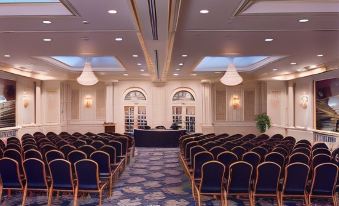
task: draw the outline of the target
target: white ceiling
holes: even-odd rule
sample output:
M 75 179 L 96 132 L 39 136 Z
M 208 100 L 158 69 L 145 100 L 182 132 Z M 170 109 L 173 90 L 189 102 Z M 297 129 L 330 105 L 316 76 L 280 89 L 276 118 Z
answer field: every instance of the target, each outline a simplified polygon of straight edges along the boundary
M 286 57 L 242 74 L 245 78 L 266 79 L 285 74 L 296 73 L 298 69 L 311 65 L 326 65 L 334 69 L 338 68 L 339 58 L 339 13 L 329 12 L 262 13 L 250 14 L 246 13 L 246 8 L 255 9 L 252 4 L 242 7 L 243 0 L 109 0 L 69 0 L 63 2 L 72 9 L 73 16 L 0 16 L 0 62 L 4 69 L 13 67 L 28 71 L 47 75 L 58 79 L 74 79 L 79 75 L 79 71 L 65 71 L 61 66 L 35 58 L 43 56 L 115 56 L 127 71 L 106 70 L 97 74 L 99 79 L 105 81 L 129 79 L 140 79 L 156 81 L 164 81 L 172 79 L 217 79 L 223 74 L 212 71 L 196 72 L 195 68 L 204 57 L 209 56 L 286 56 Z M 158 34 L 158 40 L 153 40 L 149 9 L 149 2 L 155 2 Z M 297 21 L 305 17 L 310 22 L 302 23 Z M 209 10 L 209 14 L 200 14 L 201 9 Z M 107 10 L 116 10 L 117 14 L 109 14 Z M 50 20 L 52 24 L 43 24 L 42 20 Z M 52 42 L 43 42 L 43 38 L 51 38 Z M 273 38 L 273 42 L 264 42 L 265 38 Z M 115 37 L 123 37 L 122 41 L 115 41 Z M 10 53 L 10 59 L 3 56 Z M 323 0 L 324 6 L 328 0 Z M 288 1 L 278 1 L 283 4 Z M 132 57 L 135 53 L 139 57 Z M 323 53 L 323 57 L 316 56 Z M 290 65 L 294 61 L 297 65 Z M 187 58 L 181 55 L 188 54 Z M 82 22 L 87 20 L 88 24 Z M 183 62 L 183 66 L 178 65 Z

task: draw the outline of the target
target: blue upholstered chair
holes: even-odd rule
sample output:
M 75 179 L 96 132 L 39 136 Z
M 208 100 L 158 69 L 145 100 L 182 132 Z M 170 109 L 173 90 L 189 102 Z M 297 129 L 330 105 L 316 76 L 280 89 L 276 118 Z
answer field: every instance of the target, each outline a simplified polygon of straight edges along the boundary
M 311 155 L 311 150 L 308 148 L 304 147 L 300 147 L 298 148 L 294 148 L 292 152 L 292 154 L 297 153 L 302 153 L 308 156 L 309 158 Z
M 41 191 L 46 192 L 48 197 L 48 191 L 49 189 L 46 177 L 45 168 L 44 162 L 38 159 L 32 158 L 30 159 L 26 159 L 23 163 L 24 171 L 26 182 L 23 198 L 23 205 L 24 205 L 26 197 L 28 191 Z
M 87 154 L 82 151 L 78 150 L 73 150 L 75 151 L 71 151 L 68 155 L 67 158 L 70 163 L 71 163 L 72 167 L 74 166 L 77 161 L 82 160 L 87 158 Z
M 308 203 L 311 204 L 311 199 L 314 198 L 331 198 L 333 202 L 333 205 L 337 205 L 336 195 L 335 192 L 338 175 L 338 167 L 336 164 L 332 163 L 324 163 L 317 165 L 314 169 L 314 173 L 312 182 L 311 187 L 309 193 L 309 199 Z
M 314 168 L 319 165 L 323 163 L 326 163 L 331 162 L 332 157 L 329 155 L 323 154 L 319 154 L 315 156 L 313 156 L 312 163 L 313 168 Z
M 122 144 L 119 142 L 114 140 L 110 140 L 112 141 L 109 141 L 108 145 L 109 145 L 115 148 L 116 152 L 116 160 L 117 162 L 121 162 L 123 163 L 123 167 L 125 167 L 125 158 L 122 153 Z
M 253 169 L 252 165 L 244 161 L 239 161 L 230 165 L 229 172 L 226 194 L 225 200 L 227 201 L 227 197 L 230 195 L 248 195 L 249 197 L 249 201 L 252 202 L 251 181 Z
M 244 147 L 240 146 L 238 146 L 234 147 L 231 151 L 235 154 L 236 154 L 239 160 L 242 158 L 243 154 L 247 151 Z
M 34 158 L 38 159 L 43 160 L 42 156 L 40 152 L 34 149 L 30 149 L 32 150 L 28 150 L 24 152 L 24 159 Z
M 82 140 L 78 140 L 74 142 L 73 145 L 74 146 L 77 148 L 82 147 L 80 146 L 86 145 L 86 142 Z
M 45 154 L 46 161 L 49 163 L 50 162 L 56 159 L 65 159 L 65 157 L 63 153 L 58 150 L 51 150 Z
M 303 143 L 301 144 L 306 144 L 310 146 L 311 146 L 311 144 L 308 140 L 304 139 L 302 140 L 300 140 L 296 143 L 298 144 Z
M 254 187 L 253 198 L 252 203 L 253 201 L 253 205 L 255 205 L 255 201 L 257 196 L 270 197 L 276 197 L 276 199 L 278 203 L 279 206 L 280 204 L 280 200 L 279 195 L 278 184 L 281 171 L 281 169 L 279 165 L 273 162 L 264 162 L 260 164 L 259 164 L 257 168 L 257 176 Z
M 323 148 L 321 149 L 329 149 L 327 145 L 325 144 L 327 143 L 319 142 L 317 143 L 312 146 L 312 150 Z
M 289 156 L 289 160 L 288 162 L 289 164 L 299 162 L 299 163 L 303 163 L 307 165 L 309 164 L 309 158 L 306 154 L 297 152 L 295 153 L 294 153 Z
M 216 142 L 214 141 L 210 141 L 202 145 L 206 150 L 209 150 L 213 148 L 214 147 L 220 145 Z
M 54 191 L 71 192 L 75 195 L 75 189 L 74 182 L 72 174 L 71 164 L 70 162 L 63 159 L 54 159 L 49 162 L 49 168 L 51 176 L 51 184 L 49 194 L 49 203 L 51 203 L 52 197 Z M 74 205 L 76 205 L 76 200 L 74 197 Z
M 192 147 L 199 145 L 197 141 L 190 141 L 192 142 L 188 142 L 185 147 L 184 152 L 184 158 L 187 162 L 190 158 L 190 152 Z
M 44 155 L 48 152 L 52 150 L 57 150 L 57 149 L 53 144 L 52 146 L 49 142 L 49 144 L 44 144 L 46 145 L 41 146 L 40 150 Z
M 219 146 L 216 146 L 214 147 L 209 150 L 213 155 L 215 159 L 216 159 L 219 154 L 227 150 L 223 147 Z
M 291 197 L 293 198 L 300 197 L 304 199 L 306 206 L 308 203 L 306 189 L 309 174 L 310 170 L 310 167 L 306 164 L 298 162 L 297 162 L 289 164 L 285 168 L 285 175 L 284 182 L 282 187 L 281 198 L 280 202 L 283 206 L 283 199 L 287 197 Z
M 76 148 L 75 147 L 68 144 L 66 145 L 65 145 L 61 147 L 60 146 L 60 150 L 64 155 L 66 158 L 70 152 L 74 150 L 76 150 Z
M 276 163 L 282 168 L 284 167 L 285 159 L 285 158 L 282 154 L 275 152 L 270 152 L 272 153 L 268 153 L 265 157 L 265 161 L 270 161 Z
M 91 145 L 92 146 L 96 149 L 99 149 L 105 145 L 102 141 L 98 140 L 96 140 L 92 142 Z
M 288 152 L 285 148 L 281 147 L 277 147 L 273 149 L 272 152 L 276 152 L 281 154 L 285 157 L 287 157 L 289 154 L 289 150 Z
M 324 148 L 317 148 L 313 150 L 312 151 L 312 156 L 315 156 L 319 154 L 325 154 L 331 156 L 332 155 L 330 151 L 328 149 Z
M 108 181 L 109 183 L 109 194 L 111 197 L 112 193 L 113 181 L 113 177 L 115 177 L 116 179 L 117 170 L 112 171 L 110 162 L 110 158 L 109 154 L 103 151 L 96 151 L 91 154 L 90 158 L 98 164 L 99 168 L 99 177 L 101 181 Z
M 7 143 L 5 150 L 6 148 L 6 150 L 13 149 L 21 153 L 22 149 L 20 145 L 13 143 Z
M 1 159 L 0 160 L 0 171 L 1 183 L 2 183 L 0 187 L 0 203 L 3 191 L 4 190 L 8 189 L 9 190 L 17 190 L 24 191 L 23 184 L 20 177 L 19 167 L 17 161 L 14 160 L 10 158 L 5 157 Z
M 201 196 L 204 195 L 220 196 L 223 206 L 223 197 L 224 189 L 223 184 L 224 184 L 223 180 L 223 176 L 225 172 L 225 168 L 223 164 L 217 161 L 207 161 L 202 165 L 201 170 L 201 177 L 198 179 L 194 181 L 193 188 L 194 186 L 193 193 L 194 197 L 197 197 L 197 202 L 199 206 L 201 205 Z
M 251 151 L 255 152 L 260 155 L 261 159 L 262 160 L 263 160 L 265 156 L 268 152 L 269 151 L 265 148 L 258 146 L 260 147 L 256 147 L 251 150 Z
M 228 178 L 229 166 L 233 163 L 237 161 L 238 159 L 237 155 L 231 152 L 227 151 L 220 153 L 217 158 L 218 161 L 222 163 L 225 167 L 225 173 L 224 175 L 225 179 Z
M 38 148 L 35 144 L 31 143 L 29 143 L 22 146 L 24 152 L 32 149 L 38 150 Z
M 214 159 L 213 154 L 207 151 L 203 151 L 198 153 L 194 156 L 193 167 L 193 169 L 191 174 L 191 178 L 193 182 L 196 179 L 200 179 L 201 177 L 201 168 L 203 164 Z
M 252 175 L 252 179 L 254 179 L 255 178 L 257 166 L 258 166 L 261 160 L 261 159 L 260 155 L 254 152 L 250 151 L 248 152 L 247 152 L 243 155 L 242 160 L 250 164 L 251 164 L 252 168 L 253 168 Z
M 77 149 L 85 153 L 86 153 L 87 157 L 91 157 L 89 156 L 95 151 L 97 150 L 92 146 L 90 145 L 85 145 L 80 147 Z
M 87 159 L 83 159 L 75 163 L 75 167 L 77 179 L 77 182 L 75 198 L 77 198 L 78 192 L 98 193 L 99 195 L 99 205 L 103 204 L 102 203 L 102 194 L 103 190 L 107 185 L 107 183 L 105 183 L 101 184 L 99 178 L 99 169 L 98 165 L 95 161 Z
M 9 149 L 4 151 L 4 155 L 2 156 L 10 158 L 16 161 L 17 161 L 19 168 L 20 175 L 21 175 L 25 174 L 23 172 L 22 162 L 22 158 L 21 153 L 14 149 Z

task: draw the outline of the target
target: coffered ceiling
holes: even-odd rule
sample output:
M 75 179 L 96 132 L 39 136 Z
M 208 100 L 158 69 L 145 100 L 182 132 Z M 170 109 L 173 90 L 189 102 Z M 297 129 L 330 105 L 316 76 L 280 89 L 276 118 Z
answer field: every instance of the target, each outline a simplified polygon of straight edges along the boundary
M 215 69 L 215 64 L 224 65 L 219 62 L 205 63 L 203 69 L 196 68 L 203 59 L 209 57 L 248 57 L 252 56 L 279 57 L 273 61 L 268 61 L 250 69 L 240 69 L 241 75 L 248 79 L 275 79 L 279 76 L 299 74 L 320 67 L 328 69 L 337 69 L 339 62 L 339 12 L 332 8 L 339 4 L 338 0 L 306 1 L 295 0 L 267 1 L 233 0 L 89 0 L 62 0 L 54 2 L 62 5 L 67 11 L 64 15 L 28 14 L 18 12 L 25 6 L 31 7 L 40 4 L 35 2 L 17 0 L 15 4 L 0 0 L 0 10 L 11 6 L 11 16 L 0 12 L 0 65 L 3 70 L 27 76 L 28 73 L 40 74 L 33 77 L 43 79 L 44 75 L 51 79 L 75 79 L 81 72 L 77 69 L 67 69 L 57 62 L 45 60 L 53 56 L 88 57 L 114 57 L 120 66 L 105 64 L 105 69 L 95 71 L 101 81 L 136 79 L 155 81 L 165 81 L 173 79 L 208 79 L 217 80 L 226 68 L 219 67 Z M 288 9 L 293 5 L 294 10 Z M 316 10 L 313 5 L 318 5 Z

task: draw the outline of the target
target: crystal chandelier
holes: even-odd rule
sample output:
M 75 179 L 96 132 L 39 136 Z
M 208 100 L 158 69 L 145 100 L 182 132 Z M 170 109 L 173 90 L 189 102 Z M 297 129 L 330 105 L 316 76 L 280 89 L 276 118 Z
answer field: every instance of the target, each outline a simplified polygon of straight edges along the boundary
M 222 78 L 221 77 L 220 82 L 228 86 L 235 86 L 240 84 L 243 80 L 243 79 L 239 74 L 236 69 L 234 64 L 232 63 L 231 62 L 228 66 L 228 67 Z
M 98 82 L 98 78 L 95 75 L 92 69 L 90 62 L 86 61 L 84 67 L 84 68 L 81 74 L 77 79 L 77 82 L 82 85 L 89 86 L 94 85 Z

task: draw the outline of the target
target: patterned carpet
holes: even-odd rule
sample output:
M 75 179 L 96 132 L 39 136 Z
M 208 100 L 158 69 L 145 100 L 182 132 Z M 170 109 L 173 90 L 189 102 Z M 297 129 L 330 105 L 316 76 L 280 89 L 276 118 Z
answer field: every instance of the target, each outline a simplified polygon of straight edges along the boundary
M 112 197 L 108 197 L 107 190 L 104 195 L 103 205 L 132 206 L 194 206 L 195 204 L 191 192 L 191 186 L 180 165 L 178 161 L 178 149 L 162 148 L 137 148 L 136 155 L 114 186 L 114 191 Z M 32 195 L 27 197 L 26 205 L 38 206 L 47 205 L 47 199 L 45 195 L 33 193 Z M 4 197 L 0 205 L 13 206 L 21 205 L 21 193 L 13 193 L 11 197 L 7 197 L 7 192 L 4 192 Z M 53 205 L 60 205 L 64 206 L 73 205 L 72 196 L 69 194 L 63 194 L 58 199 L 54 194 L 53 201 Z M 93 206 L 98 204 L 98 200 L 97 195 L 90 195 L 79 197 L 78 201 L 79 205 L 88 206 Z M 232 199 L 228 201 L 228 206 L 248 206 L 249 204 L 245 196 L 244 198 Z M 270 206 L 277 205 L 271 199 L 257 199 L 257 206 Z M 285 201 L 285 205 L 292 206 L 299 206 L 303 205 L 302 201 Z M 203 205 L 210 206 L 220 205 L 218 201 L 213 201 L 206 199 Z M 332 205 L 327 202 L 323 202 L 312 205 L 323 206 Z

